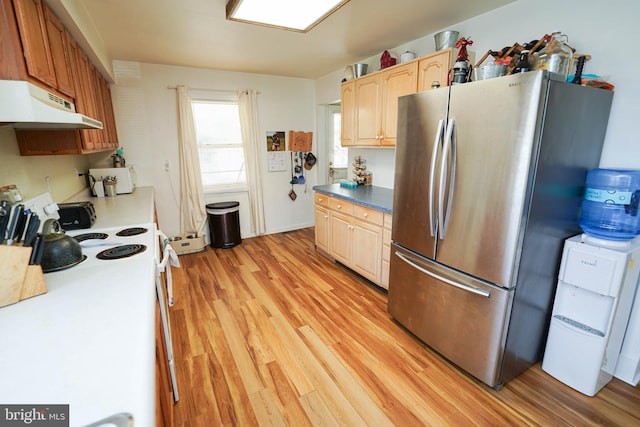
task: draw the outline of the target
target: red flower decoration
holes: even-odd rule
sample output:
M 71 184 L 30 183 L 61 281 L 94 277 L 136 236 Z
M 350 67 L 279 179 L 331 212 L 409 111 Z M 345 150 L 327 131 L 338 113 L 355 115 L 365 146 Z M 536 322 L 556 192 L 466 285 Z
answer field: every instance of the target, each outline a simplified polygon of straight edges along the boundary
M 460 49 L 457 57 L 457 61 L 467 61 L 468 59 L 467 46 L 471 46 L 473 43 L 472 39 L 462 37 L 456 43 L 455 47 L 459 49 Z

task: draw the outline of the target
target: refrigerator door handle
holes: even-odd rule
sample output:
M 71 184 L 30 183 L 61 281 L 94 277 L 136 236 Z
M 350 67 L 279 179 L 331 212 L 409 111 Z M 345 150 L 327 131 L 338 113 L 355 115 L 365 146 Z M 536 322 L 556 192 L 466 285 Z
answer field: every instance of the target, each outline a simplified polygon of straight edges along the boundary
M 440 168 L 440 181 L 438 207 L 438 215 L 440 239 L 444 240 L 446 233 L 453 198 L 457 159 L 456 155 L 457 149 L 457 141 L 455 129 L 455 118 L 450 119 L 446 128 L 446 134 Z M 446 212 L 444 209 L 444 195 L 448 182 L 448 190 Z
M 484 297 L 489 298 L 491 293 L 488 291 L 475 287 L 466 285 L 450 280 L 432 272 L 427 270 L 420 266 L 410 259 L 405 255 L 397 251 L 394 253 L 403 261 L 412 267 L 429 276 L 435 279 L 468 292 L 470 292 Z
M 430 233 L 431 237 L 435 237 L 437 232 L 437 225 L 438 221 L 435 217 L 435 205 L 434 201 L 435 193 L 435 181 L 437 157 L 441 143 L 443 139 L 445 121 L 442 119 L 439 120 L 436 134 L 433 146 L 430 169 L 429 180 L 429 217 Z

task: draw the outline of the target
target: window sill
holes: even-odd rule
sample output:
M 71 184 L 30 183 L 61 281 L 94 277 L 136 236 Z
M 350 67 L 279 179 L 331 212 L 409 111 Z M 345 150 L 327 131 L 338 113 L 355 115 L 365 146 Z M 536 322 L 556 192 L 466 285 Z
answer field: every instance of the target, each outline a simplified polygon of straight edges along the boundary
M 237 193 L 248 192 L 248 186 L 245 184 L 237 184 L 233 185 L 229 185 L 207 186 L 203 187 L 203 192 L 206 194 L 210 194 L 233 193 Z

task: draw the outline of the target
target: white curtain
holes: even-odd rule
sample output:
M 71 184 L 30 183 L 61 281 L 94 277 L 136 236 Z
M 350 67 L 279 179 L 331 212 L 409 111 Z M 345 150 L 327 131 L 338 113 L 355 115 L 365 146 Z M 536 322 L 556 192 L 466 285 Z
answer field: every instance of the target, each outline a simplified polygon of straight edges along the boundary
M 249 206 L 251 218 L 251 231 L 257 235 L 262 235 L 266 231 L 263 199 L 262 176 L 261 148 L 265 148 L 260 144 L 258 120 L 257 95 L 256 91 L 252 90 L 242 90 L 238 92 L 238 98 L 241 128 L 245 158 L 247 181 L 249 192 Z
M 189 90 L 185 85 L 178 85 L 176 89 L 177 94 L 180 162 L 180 217 L 182 234 L 200 233 L 207 219 L 201 177 L 198 149 Z

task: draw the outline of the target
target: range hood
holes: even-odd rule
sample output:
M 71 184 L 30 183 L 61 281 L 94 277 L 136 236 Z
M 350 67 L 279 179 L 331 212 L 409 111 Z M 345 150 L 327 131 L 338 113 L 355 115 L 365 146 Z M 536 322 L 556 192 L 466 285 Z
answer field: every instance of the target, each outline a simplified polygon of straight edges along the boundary
M 0 126 L 8 126 L 17 129 L 102 129 L 102 122 L 76 112 L 74 104 L 27 81 L 0 80 Z

